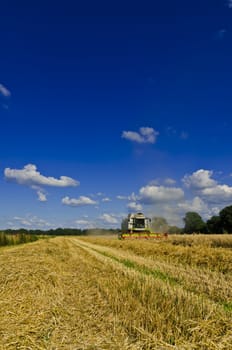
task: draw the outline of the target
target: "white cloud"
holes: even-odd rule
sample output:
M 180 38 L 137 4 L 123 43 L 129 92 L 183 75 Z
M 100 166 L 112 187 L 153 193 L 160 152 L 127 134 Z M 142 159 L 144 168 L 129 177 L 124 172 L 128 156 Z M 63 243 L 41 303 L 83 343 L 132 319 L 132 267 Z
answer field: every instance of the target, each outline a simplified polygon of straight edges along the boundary
M 2 84 L 0 84 L 0 94 L 1 94 L 5 97 L 10 97 L 11 96 L 11 92 Z
M 183 179 L 184 184 L 195 192 L 204 199 L 207 203 L 215 203 L 219 205 L 232 201 L 232 187 L 225 184 L 218 184 L 217 180 L 212 179 L 213 171 L 205 170 L 201 169 L 190 175 L 185 175 Z
M 118 220 L 114 215 L 105 213 L 106 214 L 102 214 L 99 218 L 100 219 L 104 222 L 110 224 L 118 224 Z
M 138 198 L 138 196 L 133 192 L 132 191 L 131 195 L 127 196 L 119 195 L 116 196 L 117 199 L 122 200 L 136 201 Z
M 124 138 L 131 141 L 139 143 L 155 143 L 158 135 L 159 135 L 159 132 L 149 127 L 141 127 L 139 130 L 139 132 L 129 131 L 123 131 L 122 136 L 122 138 Z
M 139 196 L 135 196 L 137 195 L 133 192 L 132 191 L 131 195 L 128 196 L 128 200 L 132 201 L 136 201 L 138 197 Z
M 62 199 L 62 203 L 66 205 L 73 206 L 78 206 L 93 205 L 97 204 L 97 202 L 88 197 L 84 196 L 80 196 L 79 198 L 70 198 L 67 196 L 63 198 Z
M 49 222 L 43 219 L 37 217 L 37 216 L 28 215 L 25 217 L 20 217 L 16 216 L 12 219 L 18 223 L 13 225 L 15 225 L 19 227 L 28 227 L 32 229 L 48 229 L 54 226 Z
M 173 185 L 177 182 L 175 180 L 170 178 L 166 178 L 164 181 L 165 184 L 168 185 Z
M 154 203 L 169 201 L 180 200 L 184 198 L 184 193 L 182 189 L 181 188 L 171 187 L 173 188 L 161 186 L 153 186 L 147 185 L 149 186 L 142 187 L 139 192 L 140 194 L 140 202 L 144 204 L 156 204 Z
M 39 190 L 37 191 L 38 199 L 38 200 L 42 202 L 46 202 L 47 200 L 46 194 L 43 192 Z
M 41 202 L 45 202 L 47 201 L 47 197 L 45 192 L 44 189 L 43 189 L 40 187 L 36 185 L 32 185 L 31 188 L 35 190 L 36 190 L 37 196 L 38 196 L 38 200 Z
M 112 200 L 110 198 L 106 197 L 104 198 L 102 198 L 102 202 L 110 202 Z
M 183 213 L 185 213 L 189 211 L 194 212 L 200 213 L 204 218 L 209 218 L 211 213 L 211 211 L 207 203 L 206 203 L 199 197 L 197 196 L 190 200 L 178 203 L 177 206 Z
M 19 225 L 27 226 L 31 226 L 32 224 L 30 221 L 24 218 L 15 216 L 13 219 L 14 220 L 19 222 L 21 224 Z
M 140 143 L 143 143 L 144 141 L 143 137 L 138 133 L 137 132 L 129 131 L 123 131 L 122 136 L 122 138 L 128 139 L 128 140 Z
M 232 0 L 228 0 L 228 7 L 231 8 L 232 8 Z
M 47 177 L 40 174 L 41 173 L 37 171 L 37 169 L 36 165 L 31 164 L 27 164 L 23 169 L 15 169 L 5 168 L 4 173 L 7 180 L 13 181 L 19 184 L 24 185 L 32 186 L 33 185 L 40 185 L 58 187 L 79 186 L 79 182 L 71 178 L 66 176 L 60 176 L 59 180 L 53 177 Z
M 141 204 L 134 202 L 130 202 L 129 204 L 128 202 L 127 208 L 133 211 L 141 211 L 143 208 Z
M 215 187 L 205 188 L 203 189 L 201 193 L 203 197 L 207 199 L 207 201 L 215 203 L 224 203 L 232 201 L 232 187 L 229 186 L 225 184 L 223 185 L 216 185 Z
M 129 198 L 127 196 L 117 195 L 116 198 L 120 200 L 126 200 Z M 231 176 L 232 176 L 232 175 L 231 174 Z
M 74 222 L 78 225 L 87 225 L 90 223 L 88 222 L 90 221 L 84 220 L 79 219 L 81 220 L 77 220 Z
M 138 195 L 134 194 L 135 200 L 131 200 L 127 207 L 140 211 L 141 209 L 137 207 L 137 204 L 144 205 L 144 210 L 149 217 L 160 216 L 165 217 L 168 221 L 170 225 L 178 225 L 183 226 L 183 218 L 186 212 L 191 211 L 199 213 L 205 221 L 214 215 L 218 215 L 219 211 L 228 203 L 232 203 L 232 186 L 224 184 L 219 184 L 213 177 L 213 171 L 203 169 L 199 169 L 191 174 L 185 175 L 182 180 L 184 185 L 189 189 L 188 194 L 189 196 L 192 192 L 192 198 L 186 199 L 185 197 L 184 188 L 173 186 L 175 182 L 173 179 L 167 178 L 155 180 L 155 183 L 162 183 L 167 185 L 167 186 L 150 183 L 140 189 Z M 127 199 L 123 195 L 122 199 Z
M 213 171 L 206 170 L 202 169 L 199 169 L 191 175 L 185 175 L 183 179 L 182 180 L 185 186 L 192 189 L 196 190 L 200 190 L 205 188 L 214 187 L 217 185 L 217 182 L 211 178 L 213 174 Z

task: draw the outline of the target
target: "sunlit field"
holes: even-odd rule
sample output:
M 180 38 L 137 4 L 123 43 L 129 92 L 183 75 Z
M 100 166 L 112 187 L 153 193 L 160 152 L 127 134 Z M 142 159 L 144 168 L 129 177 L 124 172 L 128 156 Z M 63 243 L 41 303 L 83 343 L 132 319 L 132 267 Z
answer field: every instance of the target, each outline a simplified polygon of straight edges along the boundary
M 82 349 L 181 349 L 232 349 L 232 235 L 197 235 L 189 236 L 181 235 L 162 240 L 146 241 L 141 240 L 129 241 L 122 241 L 109 237 L 61 237 L 46 239 L 20 246 L 0 248 L 0 349 L 67 349 L 71 350 Z

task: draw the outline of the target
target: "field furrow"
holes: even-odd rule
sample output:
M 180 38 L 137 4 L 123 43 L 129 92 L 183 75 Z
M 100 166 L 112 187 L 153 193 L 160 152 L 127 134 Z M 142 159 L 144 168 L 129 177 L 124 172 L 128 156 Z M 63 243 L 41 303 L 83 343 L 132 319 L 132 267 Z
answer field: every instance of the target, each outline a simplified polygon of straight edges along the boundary
M 112 284 L 113 276 L 110 281 L 112 288 L 106 291 L 107 296 L 115 307 L 122 321 L 132 333 L 132 329 L 139 329 L 151 339 L 159 334 L 158 338 L 167 343 L 175 345 L 179 348 L 195 349 L 212 349 L 227 348 L 227 341 L 232 342 L 231 324 L 231 314 L 226 312 L 224 308 L 199 294 L 191 292 L 176 283 L 174 283 L 161 275 L 157 275 L 148 274 L 143 270 L 139 270 L 137 265 L 130 260 L 120 258 L 122 252 L 114 251 L 114 255 L 104 253 L 105 246 L 98 250 L 99 246 L 76 240 L 77 244 L 106 265 L 113 266 L 115 270 L 121 271 L 125 276 L 131 280 L 129 285 L 120 285 L 125 278 L 117 279 L 114 288 Z M 214 329 L 214 333 L 212 337 L 212 329 Z M 133 308 L 135 308 L 135 313 L 133 314 Z M 210 338 L 211 343 L 207 342 Z
M 142 255 L 139 251 L 138 242 L 130 242 L 129 250 L 123 243 L 112 239 L 90 238 L 61 237 L 50 239 L 46 239 L 20 246 L 0 249 L 0 349 L 39 350 L 43 349 L 54 350 L 92 350 L 96 349 L 129 350 L 167 349 L 188 350 L 194 349 L 205 350 L 230 350 L 232 346 L 231 309 L 232 285 L 229 271 L 224 274 L 211 268 L 202 269 L 196 264 L 182 264 L 175 261 L 171 263 L 171 257 L 163 258 L 160 254 L 154 259 L 155 252 L 151 253 L 152 248 L 158 250 L 163 248 L 156 244 L 141 244 Z M 145 246 L 150 253 L 144 254 Z
M 121 263 L 129 268 L 137 270 L 146 275 L 150 275 L 156 278 L 163 280 L 168 283 L 174 285 L 178 285 L 190 292 L 192 292 L 205 297 L 215 302 L 217 302 L 224 307 L 226 311 L 232 311 L 232 280 L 223 274 L 192 267 L 186 267 L 175 264 L 172 264 L 161 261 L 157 258 L 156 260 L 149 258 L 145 258 L 129 251 L 125 251 L 120 249 L 111 248 L 104 245 L 94 244 L 87 242 L 79 242 L 83 247 L 83 245 Z
M 109 304 L 98 288 L 98 280 L 102 275 L 102 264 L 94 259 L 93 264 L 86 254 L 67 239 L 59 238 L 4 250 L 0 249 L 0 284 L 1 288 L 0 295 L 0 349 L 34 349 L 68 349 L 72 350 L 79 349 L 140 349 L 140 344 L 130 340 L 127 334 L 118 322 Z

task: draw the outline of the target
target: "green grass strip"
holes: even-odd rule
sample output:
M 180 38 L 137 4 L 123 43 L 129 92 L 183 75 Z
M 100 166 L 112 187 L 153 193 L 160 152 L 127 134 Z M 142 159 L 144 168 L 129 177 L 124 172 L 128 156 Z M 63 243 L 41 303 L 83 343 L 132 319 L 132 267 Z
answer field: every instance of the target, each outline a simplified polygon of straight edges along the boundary
M 128 259 L 118 258 L 106 252 L 97 250 L 92 248 L 94 251 L 113 260 L 122 264 L 126 267 L 137 271 L 145 275 L 149 275 L 166 282 L 168 282 L 173 285 L 177 285 L 179 283 L 177 279 L 159 270 L 157 270 L 151 269 L 143 265 L 140 265 Z
M 137 271 L 145 275 L 149 275 L 155 277 L 153 278 L 159 279 L 165 282 L 169 282 L 171 286 L 172 285 L 182 285 L 181 281 L 157 269 L 155 270 L 147 267 L 143 265 L 140 265 L 128 259 L 119 258 L 104 251 L 100 251 L 96 249 L 92 248 L 90 248 L 94 251 L 117 262 L 122 264 L 126 267 Z M 225 312 L 227 312 L 231 313 L 232 311 L 232 302 L 225 302 L 221 301 L 223 302 L 215 302 L 222 306 Z M 191 292 L 195 293 L 198 292 L 194 289 L 188 289 L 190 293 Z
M 230 312 L 232 312 L 232 302 L 228 302 L 227 304 L 227 302 L 223 302 L 222 305 L 225 311 Z

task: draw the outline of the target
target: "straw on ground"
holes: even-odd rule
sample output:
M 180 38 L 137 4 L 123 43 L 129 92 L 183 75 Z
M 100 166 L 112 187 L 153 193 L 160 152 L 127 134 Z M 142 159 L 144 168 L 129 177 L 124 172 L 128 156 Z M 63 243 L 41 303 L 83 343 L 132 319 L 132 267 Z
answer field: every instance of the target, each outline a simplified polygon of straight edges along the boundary
M 229 264 L 232 260 L 231 248 L 218 247 L 218 243 L 213 246 L 211 240 L 206 243 L 203 238 L 201 246 L 198 241 L 190 243 L 189 238 L 183 243 L 183 238 L 176 237 L 166 242 L 121 242 L 113 239 L 91 238 L 61 237 L 39 241 L 18 247 L 0 249 L 0 349 L 58 349 L 76 350 L 111 349 L 125 350 L 146 349 L 208 349 L 232 349 L 232 331 L 231 327 L 232 315 L 232 278 Z M 221 256 L 220 262 L 216 259 Z

